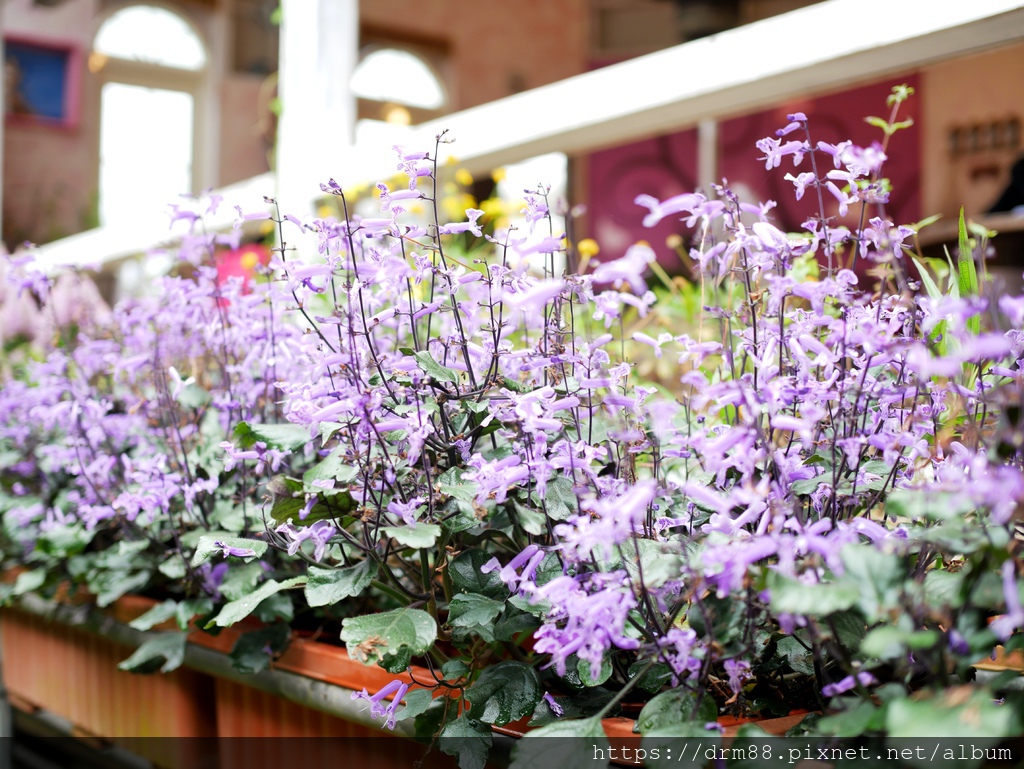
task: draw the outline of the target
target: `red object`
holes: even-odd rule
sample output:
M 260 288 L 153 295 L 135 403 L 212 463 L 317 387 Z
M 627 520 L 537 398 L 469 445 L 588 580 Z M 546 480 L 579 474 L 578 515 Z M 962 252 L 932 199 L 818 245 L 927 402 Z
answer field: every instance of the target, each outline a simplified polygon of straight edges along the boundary
M 261 244 L 248 244 L 233 250 L 217 253 L 216 261 L 218 284 L 222 284 L 232 277 L 238 277 L 243 279 L 245 285 L 244 292 L 249 293 L 248 283 L 256 274 L 256 268 L 260 265 L 269 264 L 270 256 L 269 248 Z

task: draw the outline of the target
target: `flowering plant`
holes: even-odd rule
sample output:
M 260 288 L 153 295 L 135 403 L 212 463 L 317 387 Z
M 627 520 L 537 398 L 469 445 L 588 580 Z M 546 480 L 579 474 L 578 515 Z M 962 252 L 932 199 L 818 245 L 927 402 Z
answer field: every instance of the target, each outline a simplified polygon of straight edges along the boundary
M 86 584 L 102 604 L 129 590 L 171 589 L 171 597 L 137 624 L 145 628 L 170 617 L 214 627 L 232 625 L 254 611 L 267 625 L 244 636 L 233 655 L 240 668 L 258 669 L 288 641 L 286 622 L 338 628 L 351 656 L 398 674 L 418 660 L 430 678 L 356 693 L 389 727 L 408 717 L 468 767 L 483 765 L 493 727 L 528 718 L 536 733 L 602 738 L 600 718 L 639 703 L 638 731 L 648 737 L 712 735 L 717 716 L 817 711 L 800 725 L 805 733 L 918 735 L 926 728 L 1001 736 L 1020 733 L 1024 703 L 1001 680 L 977 681 L 972 664 L 1001 645 L 1019 647 L 1023 623 L 1017 526 L 1024 494 L 1021 416 L 1024 298 L 997 295 L 963 225 L 957 263 L 933 271 L 910 251 L 914 228 L 888 222 L 882 168 L 905 89 L 896 89 L 881 146 L 815 143 L 805 115 L 758 143 L 769 173 L 792 161 L 795 195 L 812 206 L 801 233 L 784 233 L 770 222 L 771 204 L 752 207 L 724 188 L 659 201 L 642 195 L 647 224 L 678 216 L 690 227 L 704 308 L 687 334 L 627 332 L 627 313 L 644 316 L 657 298 L 644 280 L 654 252 L 644 244 L 584 275 L 563 270 L 567 242 L 554 231 L 545 190 L 528 193 L 524 227 L 486 236 L 487 256 L 456 257 L 451 240 L 481 233 L 477 208 L 451 224 L 438 217 L 437 153 L 398 151 L 406 186 L 379 185 L 380 218 L 350 215 L 343 189 L 332 180 L 323 189 L 340 200 L 343 218 L 300 220 L 274 213 L 279 245 L 264 280 L 218 285 L 204 262 L 214 240 L 196 231 L 184 251 L 198 266 L 195 279 L 167 278 L 157 297 L 121 306 L 104 328 L 80 325 L 73 340 L 22 366 L 2 391 L 3 517 L 8 559 L 29 565 L 9 592 L 50 589 L 62 578 Z M 625 342 L 678 361 L 675 390 L 637 380 Z M 163 634 L 124 663 L 135 670 L 180 662 L 184 634 Z M 304 261 L 288 242 L 312 232 L 318 253 Z M 860 217 L 852 229 L 827 216 L 825 200 Z M 432 213 L 424 225 L 406 210 L 414 203 Z M 524 740 L 516 762 L 529 764 L 531 740 Z M 24 285 L 46 286 L 23 272 Z

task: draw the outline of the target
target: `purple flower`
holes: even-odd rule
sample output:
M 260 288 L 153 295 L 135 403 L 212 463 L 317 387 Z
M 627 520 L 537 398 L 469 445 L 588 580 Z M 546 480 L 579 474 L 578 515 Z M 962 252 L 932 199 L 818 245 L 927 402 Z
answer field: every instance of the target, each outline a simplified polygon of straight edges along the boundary
M 441 234 L 457 234 L 467 232 L 471 232 L 478 237 L 482 237 L 482 231 L 477 221 L 485 212 L 481 210 L 471 208 L 466 210 L 466 213 L 468 221 L 460 223 L 452 223 L 439 227 L 438 232 Z
M 405 502 L 401 502 L 396 499 L 389 502 L 387 508 L 389 512 L 400 517 L 404 523 L 411 526 L 415 526 L 416 522 L 416 514 L 419 508 L 425 501 L 423 497 L 417 496 Z
M 612 284 L 617 290 L 625 283 L 629 284 L 634 294 L 639 296 L 645 293 L 647 289 L 647 285 L 642 276 L 650 264 L 656 261 L 656 256 L 653 250 L 648 244 L 638 243 L 629 247 L 623 257 L 597 266 L 593 272 L 593 279 L 596 284 Z
M 294 555 L 304 541 L 309 540 L 314 543 L 314 558 L 317 562 L 322 560 L 329 542 L 336 532 L 335 526 L 327 521 L 318 521 L 310 526 L 297 529 L 289 523 L 284 523 L 275 530 L 277 533 L 286 535 L 291 541 L 287 548 L 288 555 Z
M 371 711 L 371 718 L 383 717 L 387 728 L 394 730 L 397 720 L 397 711 L 410 686 L 397 678 L 386 685 L 375 694 L 371 696 L 365 688 L 360 692 L 353 692 L 351 696 L 352 700 L 364 700 L 370 704 Z
M 877 679 L 870 672 L 862 671 L 854 675 L 847 676 L 839 681 L 825 686 L 822 690 L 822 694 L 826 697 L 833 697 L 842 694 L 855 688 L 859 685 L 866 687 L 877 683 Z
M 1007 559 L 1003 564 L 1001 569 L 1003 594 L 1007 610 L 1005 614 L 995 619 L 990 626 L 991 630 L 1002 642 L 1006 642 L 1012 634 L 1024 625 L 1024 609 L 1021 604 L 1016 578 L 1016 569 L 1013 559 Z
M 215 541 L 213 546 L 220 548 L 225 557 L 249 558 L 257 556 L 256 552 L 251 548 L 241 548 L 228 545 L 220 541 Z
M 724 666 L 729 682 L 730 688 L 734 695 L 740 695 L 744 682 L 751 678 L 751 667 L 749 662 L 735 659 L 729 659 L 724 662 Z

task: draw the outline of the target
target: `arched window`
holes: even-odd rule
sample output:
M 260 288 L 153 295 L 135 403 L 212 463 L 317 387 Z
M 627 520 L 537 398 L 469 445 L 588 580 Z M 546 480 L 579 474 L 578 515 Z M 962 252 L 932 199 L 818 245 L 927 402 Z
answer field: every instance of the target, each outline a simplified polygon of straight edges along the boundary
M 143 216 L 148 218 L 182 194 L 196 191 L 197 138 L 201 117 L 200 89 L 207 60 L 206 46 L 187 20 L 165 8 L 151 5 L 136 5 L 117 10 L 102 23 L 95 37 L 88 69 L 100 79 L 99 215 L 102 225 Z
M 441 115 L 448 102 L 442 80 L 425 58 L 408 49 L 381 45 L 374 45 L 365 49 L 353 73 L 350 83 L 353 92 L 359 100 L 356 141 L 376 141 L 400 140 L 403 127 Z

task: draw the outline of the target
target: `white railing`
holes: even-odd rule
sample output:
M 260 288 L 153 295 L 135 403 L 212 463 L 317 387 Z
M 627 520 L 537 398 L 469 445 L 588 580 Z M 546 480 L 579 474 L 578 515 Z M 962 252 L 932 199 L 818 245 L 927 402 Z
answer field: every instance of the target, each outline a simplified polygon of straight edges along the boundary
M 410 132 L 409 146 L 431 148 L 434 136 L 444 130 L 458 142 L 449 150 L 470 172 L 484 171 L 549 152 L 580 153 L 697 125 L 701 126 L 700 181 L 715 179 L 715 122 L 725 117 L 746 113 L 799 96 L 812 95 L 1024 39 L 1024 0 L 828 0 L 805 8 L 548 85 L 422 124 Z M 99 228 L 42 247 L 41 255 L 48 264 L 100 264 L 148 251 L 168 240 L 168 230 L 137 222 L 133 225 Z M 322 172 L 347 184 L 390 176 L 395 172 L 395 158 L 389 147 L 354 146 L 340 167 Z M 234 217 L 233 204 L 249 210 L 274 190 L 274 178 L 268 174 L 219 191 L 225 198 L 225 227 Z

